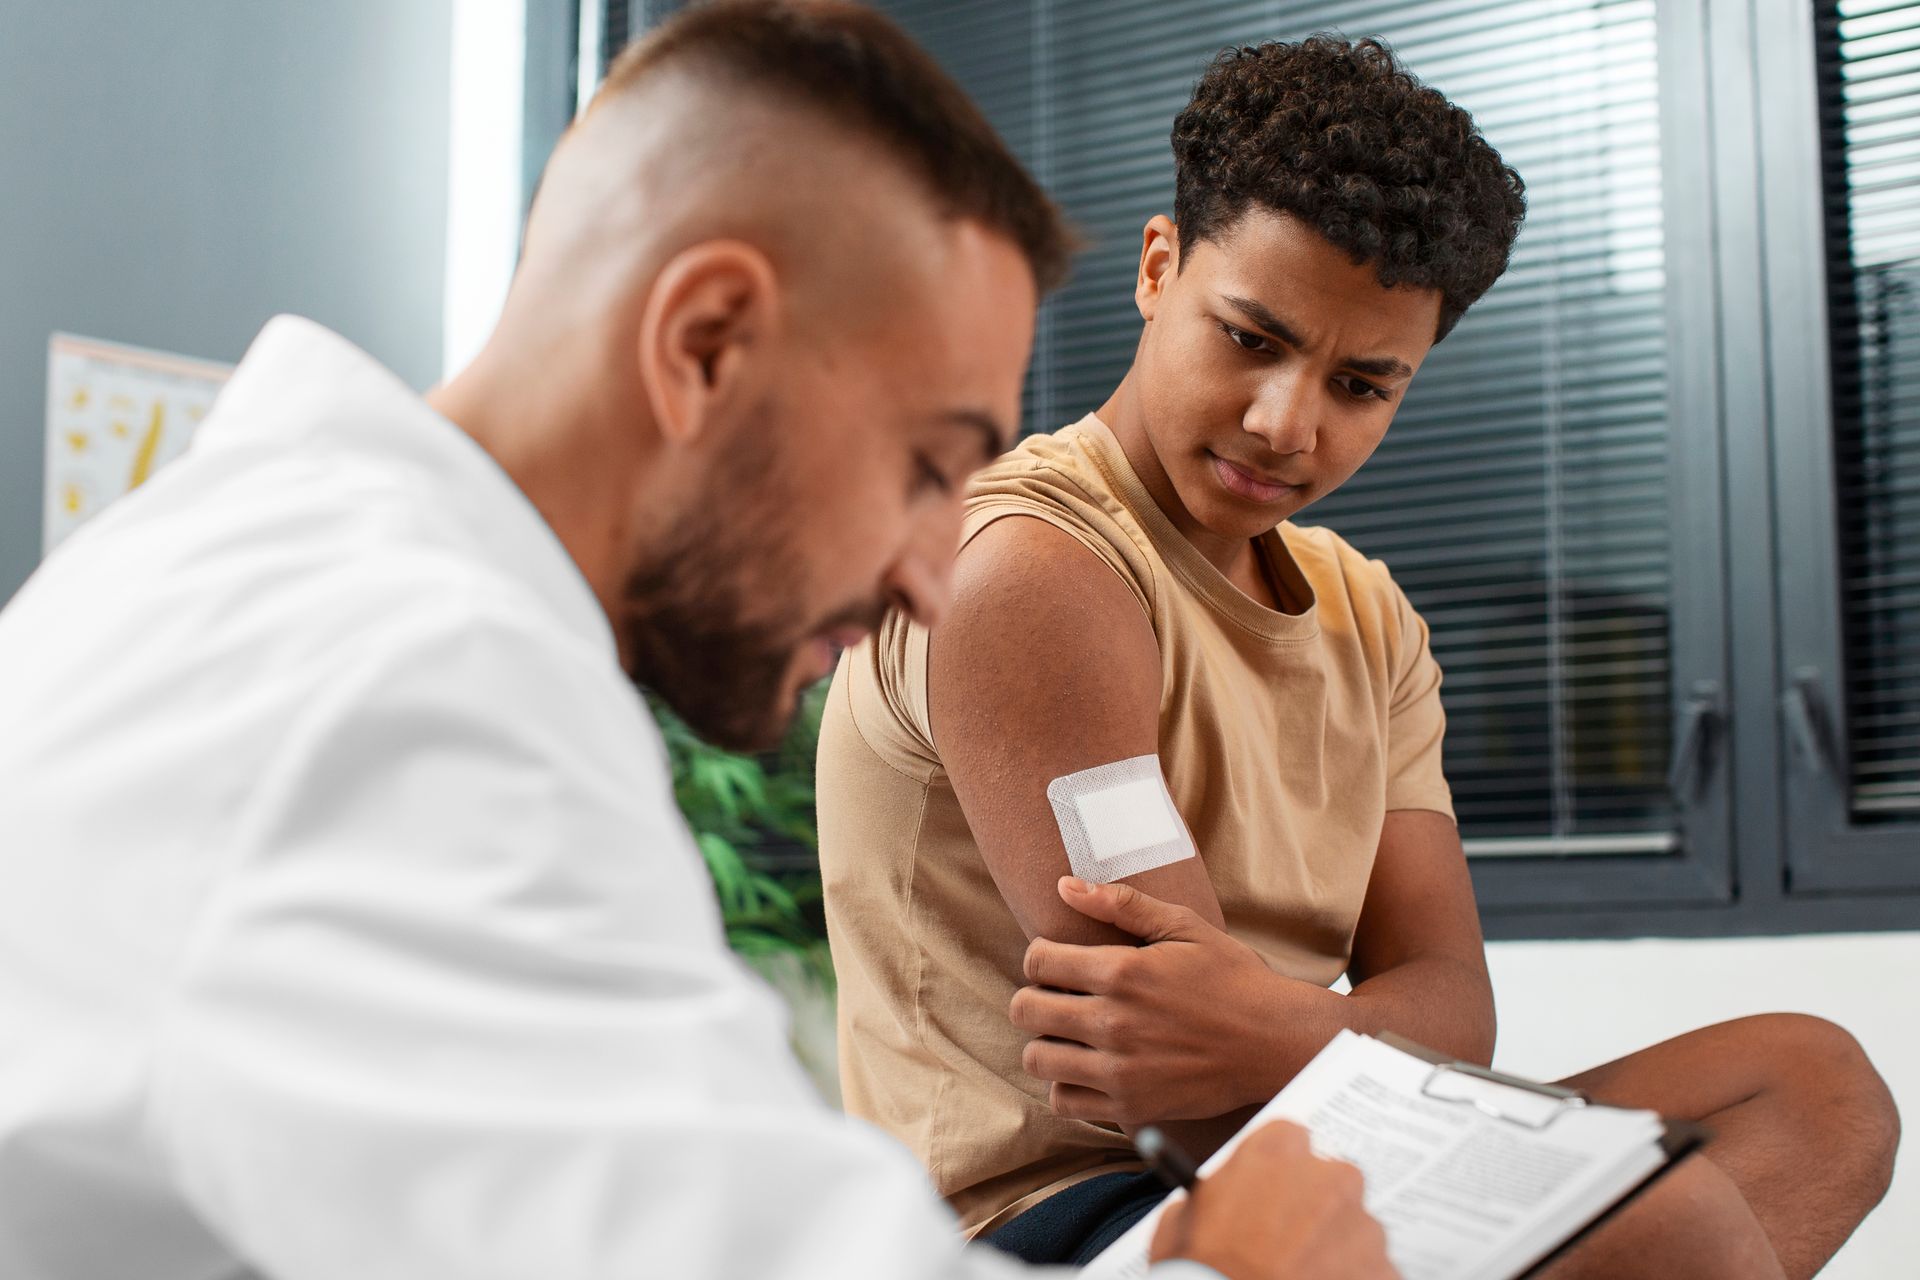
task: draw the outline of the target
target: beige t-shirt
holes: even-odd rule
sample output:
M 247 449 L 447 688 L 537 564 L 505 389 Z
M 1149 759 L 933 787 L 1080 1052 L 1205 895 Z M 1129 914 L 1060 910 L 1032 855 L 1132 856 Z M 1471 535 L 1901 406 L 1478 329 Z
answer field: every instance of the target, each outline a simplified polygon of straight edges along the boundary
M 1344 972 L 1386 812 L 1396 809 L 1452 810 L 1441 762 L 1440 671 L 1429 653 L 1426 628 L 1385 570 L 1324 529 L 1280 526 L 1262 546 L 1287 596 L 1307 604 L 1300 614 L 1273 612 L 1244 595 L 1177 532 L 1141 485 L 1109 430 L 1092 415 L 1050 436 L 1030 437 L 971 484 L 963 540 L 1003 516 L 1036 517 L 1076 537 L 1128 584 L 1154 629 L 1163 666 L 1158 755 L 1232 933 L 1286 975 L 1328 986 Z M 841 1073 L 847 1110 L 882 1126 L 915 1150 L 970 1232 L 994 1227 L 1051 1193 L 1097 1173 L 1140 1166 L 1118 1129 L 1054 1116 L 1042 1085 L 1020 1069 L 1025 1036 L 1008 1022 L 1027 940 L 989 875 L 934 746 L 926 704 L 927 632 L 897 616 L 841 662 L 824 716 L 818 762 L 819 819 L 828 926 L 838 978 Z M 1098 637 L 1088 637 L 1088 660 L 1098 661 Z

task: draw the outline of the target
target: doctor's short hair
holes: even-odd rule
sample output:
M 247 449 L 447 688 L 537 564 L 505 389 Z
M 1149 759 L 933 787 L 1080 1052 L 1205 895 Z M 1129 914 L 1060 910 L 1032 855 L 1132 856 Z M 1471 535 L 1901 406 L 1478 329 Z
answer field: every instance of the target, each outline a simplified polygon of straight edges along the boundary
M 922 185 L 946 217 L 974 220 L 1016 245 L 1023 253 L 1043 295 L 1063 282 L 1078 241 L 1056 206 L 1016 158 L 970 98 L 936 61 L 888 18 L 851 0 L 715 0 L 689 6 L 628 47 L 609 68 L 601 93 L 617 93 L 663 67 L 687 67 L 735 80 L 743 91 L 777 95 L 879 145 Z
M 1359 264 L 1372 263 L 1382 284 L 1436 289 L 1443 297 L 1437 342 L 1505 270 L 1525 212 L 1524 183 L 1481 134 L 1469 114 L 1407 71 L 1384 42 L 1322 34 L 1304 40 L 1228 48 L 1214 58 L 1171 130 L 1176 172 L 1174 215 L 1181 245 L 1193 245 L 1225 232 L 1253 206 L 1290 215 L 1306 223 Z

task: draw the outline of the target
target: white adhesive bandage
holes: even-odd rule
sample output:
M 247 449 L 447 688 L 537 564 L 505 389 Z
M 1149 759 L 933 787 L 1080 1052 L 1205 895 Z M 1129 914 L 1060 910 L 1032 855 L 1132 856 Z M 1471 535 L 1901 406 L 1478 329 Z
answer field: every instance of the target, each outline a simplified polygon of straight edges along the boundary
M 1144 755 L 1057 778 L 1049 784 L 1047 791 L 1074 875 L 1093 883 L 1106 883 L 1195 856 L 1192 840 L 1166 786 L 1156 755 Z

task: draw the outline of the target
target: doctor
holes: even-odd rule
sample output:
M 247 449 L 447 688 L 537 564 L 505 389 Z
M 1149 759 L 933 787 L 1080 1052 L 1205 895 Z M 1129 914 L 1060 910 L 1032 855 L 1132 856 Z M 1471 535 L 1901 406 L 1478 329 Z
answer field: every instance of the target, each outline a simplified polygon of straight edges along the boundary
M 11 1280 L 359 1280 L 1007 1276 L 1010 1260 L 966 1251 L 905 1150 L 820 1106 L 788 1055 L 778 1004 L 727 955 L 703 867 L 675 811 L 661 746 L 629 675 L 718 742 L 747 747 L 776 738 L 803 688 L 895 603 L 929 623 L 944 609 L 965 477 L 1011 442 L 1037 293 L 1062 275 L 1068 244 L 1057 215 L 959 91 L 886 22 L 852 5 L 732 3 L 695 10 L 627 56 L 549 166 L 505 315 L 476 363 L 424 402 L 344 341 L 302 320 L 276 319 L 257 340 L 187 457 L 66 543 L 0 616 L 0 1274 Z M 1390 1275 L 1353 1171 L 1312 1158 L 1299 1131 L 1273 1127 L 1206 1185 L 1157 1242 L 1167 1273 L 1330 1279 Z

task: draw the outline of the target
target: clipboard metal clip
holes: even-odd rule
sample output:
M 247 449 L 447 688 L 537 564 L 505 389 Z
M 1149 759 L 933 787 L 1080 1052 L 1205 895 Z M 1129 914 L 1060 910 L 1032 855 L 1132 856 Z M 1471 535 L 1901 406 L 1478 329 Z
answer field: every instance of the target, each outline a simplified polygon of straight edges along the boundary
M 1581 1092 L 1513 1077 L 1471 1063 L 1459 1062 L 1435 1063 L 1421 1090 L 1423 1096 L 1435 1101 L 1468 1105 L 1487 1117 L 1534 1131 L 1547 1129 L 1564 1114 L 1587 1106 L 1590 1100 Z M 1492 1084 L 1524 1095 L 1531 1101 L 1529 1106 L 1502 1105 L 1476 1084 Z

